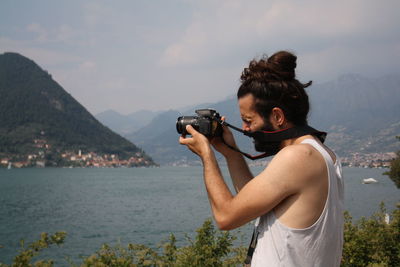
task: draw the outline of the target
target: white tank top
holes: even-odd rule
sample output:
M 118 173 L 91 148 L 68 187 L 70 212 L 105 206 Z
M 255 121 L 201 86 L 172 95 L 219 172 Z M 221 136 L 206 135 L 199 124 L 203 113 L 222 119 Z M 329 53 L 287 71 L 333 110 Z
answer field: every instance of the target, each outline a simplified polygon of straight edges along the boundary
M 257 245 L 251 263 L 251 267 L 279 266 L 283 266 L 287 267 L 292 266 L 300 267 L 321 266 L 325 267 L 334 266 L 340 266 L 343 243 L 343 225 L 344 221 L 343 216 L 344 209 L 343 200 L 343 182 L 341 164 L 337 158 L 335 164 L 328 152 L 316 141 L 312 139 L 306 139 L 301 143 L 306 143 L 311 145 L 322 154 L 326 162 L 328 173 L 328 194 L 323 211 L 320 216 L 314 224 L 304 229 L 295 229 L 286 226 L 275 217 L 273 210 L 259 218 L 259 222 L 255 229 L 258 231 Z

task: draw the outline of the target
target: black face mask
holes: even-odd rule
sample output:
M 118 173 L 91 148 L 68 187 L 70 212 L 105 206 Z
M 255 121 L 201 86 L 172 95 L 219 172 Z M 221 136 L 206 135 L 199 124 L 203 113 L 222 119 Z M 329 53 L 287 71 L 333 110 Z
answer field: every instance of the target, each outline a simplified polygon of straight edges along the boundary
M 264 140 L 261 138 L 253 138 L 253 140 L 254 146 L 256 151 L 261 152 L 267 152 L 271 154 L 272 155 L 276 154 L 280 149 L 281 145 L 281 141 L 274 142 L 266 140 Z M 257 131 L 257 132 L 266 133 L 271 133 L 275 132 L 272 125 L 269 123 L 265 123 L 264 127 L 261 131 Z M 252 132 L 248 132 L 246 133 L 250 133 Z
M 258 159 L 274 155 L 279 152 L 281 148 L 281 144 L 283 140 L 285 140 L 300 137 L 306 135 L 314 135 L 323 143 L 325 140 L 327 133 L 319 131 L 307 125 L 301 126 L 297 126 L 290 128 L 274 131 L 255 131 L 253 132 L 245 131 L 228 123 L 222 120 L 220 123 L 244 134 L 245 135 L 254 139 L 255 149 L 259 152 L 264 152 L 263 154 L 255 156 L 250 155 L 241 151 L 240 150 L 229 145 L 223 140 L 226 145 L 232 149 L 242 154 L 246 157 L 252 160 Z
M 273 142 L 263 141 L 259 139 L 255 138 L 254 139 L 254 147 L 256 151 L 261 152 L 265 152 L 271 155 L 274 155 L 279 152 L 281 146 L 281 142 Z M 270 155 L 265 155 L 268 156 Z

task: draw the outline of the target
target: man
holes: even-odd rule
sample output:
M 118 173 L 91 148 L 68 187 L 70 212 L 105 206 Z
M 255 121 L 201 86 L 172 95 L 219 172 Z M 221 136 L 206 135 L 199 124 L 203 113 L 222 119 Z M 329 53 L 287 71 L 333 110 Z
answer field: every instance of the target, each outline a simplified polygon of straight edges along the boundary
M 224 127 L 223 138 L 212 138 L 211 143 L 226 159 L 231 177 L 237 194 L 233 196 L 224 181 L 209 140 L 189 125 L 185 129 L 192 137 L 180 136 L 180 143 L 186 146 L 201 158 L 204 168 L 204 180 L 213 215 L 219 228 L 223 230 L 234 229 L 260 217 L 255 233 L 257 244 L 251 262 L 251 266 L 340 266 L 343 241 L 343 184 L 340 164 L 335 154 L 322 144 L 318 136 L 319 132 L 310 130 L 300 134 L 290 134 L 279 142 L 274 143 L 255 139 L 255 146 L 257 150 L 266 152 L 270 155 L 276 154 L 264 171 L 254 177 L 242 155 L 226 145 L 236 148 L 233 136 L 228 128 Z M 312 83 L 302 84 L 295 78 L 296 56 L 286 51 L 281 51 L 268 58 L 251 61 L 249 67 L 245 69 L 241 77 L 242 83 L 238 91 L 238 103 L 243 123 L 243 130 L 251 133 L 260 132 L 267 135 L 271 132 L 282 132 L 303 127 L 307 127 L 307 116 L 309 109 L 308 97 L 304 89 Z

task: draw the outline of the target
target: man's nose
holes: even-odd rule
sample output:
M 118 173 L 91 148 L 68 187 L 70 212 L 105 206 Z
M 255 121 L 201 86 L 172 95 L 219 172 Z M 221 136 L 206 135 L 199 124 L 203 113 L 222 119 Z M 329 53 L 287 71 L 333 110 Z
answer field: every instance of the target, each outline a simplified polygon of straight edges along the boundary
M 242 129 L 245 131 L 250 131 L 250 128 L 247 123 L 242 123 Z

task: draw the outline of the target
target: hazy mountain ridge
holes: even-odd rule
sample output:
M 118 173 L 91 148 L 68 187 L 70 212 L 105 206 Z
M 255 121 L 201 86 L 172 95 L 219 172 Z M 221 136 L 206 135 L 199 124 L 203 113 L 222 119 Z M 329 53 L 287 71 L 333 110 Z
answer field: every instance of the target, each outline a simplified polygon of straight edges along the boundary
M 116 132 L 123 135 L 129 134 L 142 128 L 147 124 L 156 116 L 163 112 L 161 111 L 154 112 L 149 110 L 142 110 L 126 115 L 121 114 L 113 110 L 108 110 L 95 115 L 96 119 Z
M 328 131 L 328 136 L 327 143 L 340 153 L 346 155 L 353 152 L 386 152 L 397 151 L 399 148 L 398 142 L 395 141 L 395 136 L 400 134 L 400 76 L 396 75 L 388 75 L 374 79 L 352 74 L 340 76 L 337 80 L 323 84 L 312 86 L 309 91 L 312 107 L 309 122 Z
M 392 152 L 400 149 L 399 145 L 394 136 L 400 135 L 400 75 L 388 75 L 377 78 L 369 78 L 354 74 L 347 74 L 339 77 L 335 80 L 321 84 L 316 84 L 306 89 L 310 98 L 311 108 L 309 118 L 309 124 L 318 129 L 328 131 L 327 144 L 333 148 L 339 155 L 346 156 L 354 152 L 368 153 L 379 152 Z M 156 117 L 148 125 L 137 131 L 125 136 L 130 140 L 136 143 L 145 150 L 160 163 L 167 164 L 181 160 L 197 160 L 196 156 L 184 149 L 178 143 L 178 135 L 175 128 L 176 118 L 182 114 L 177 111 L 169 111 Z M 214 108 L 222 115 L 227 117 L 228 122 L 237 126 L 241 126 L 240 115 L 237 107 L 235 95 L 224 100 L 211 104 L 198 105 L 183 113 L 184 115 L 194 115 L 195 108 Z M 237 144 L 247 151 L 252 149 L 250 141 L 241 135 L 237 135 L 239 139 Z
M 17 53 L 5 53 L 0 55 L 0 155 L 26 155 L 36 150 L 37 144 L 34 142 L 45 142 L 54 154 L 69 150 L 78 150 L 102 153 L 115 154 L 122 158 L 127 158 L 139 153 L 151 160 L 143 151 L 127 140 L 103 125 L 57 83 L 52 78 L 50 74 L 43 70 L 33 61 Z
M 153 155 L 163 163 L 170 162 L 177 162 L 182 160 L 197 160 L 186 147 L 179 145 L 178 141 L 179 135 L 176 130 L 176 121 L 178 117 L 182 115 L 179 111 L 173 110 L 169 110 L 155 117 L 148 125 L 137 131 L 126 136 L 127 139 L 135 143 L 140 147 L 144 149 L 147 148 L 149 155 Z
M 337 80 L 330 82 L 313 86 L 308 90 L 312 105 L 310 119 L 325 127 L 330 127 L 337 123 L 348 126 L 353 130 L 362 129 L 369 129 L 369 128 L 387 124 L 387 122 L 395 122 L 399 120 L 400 108 L 399 102 L 400 98 L 400 79 L 394 75 L 388 75 L 380 78 L 374 79 L 367 78 L 359 75 L 349 74 L 340 76 Z M 375 120 L 373 125 L 367 123 L 371 118 Z M 360 120 L 360 123 L 355 123 L 356 120 Z

